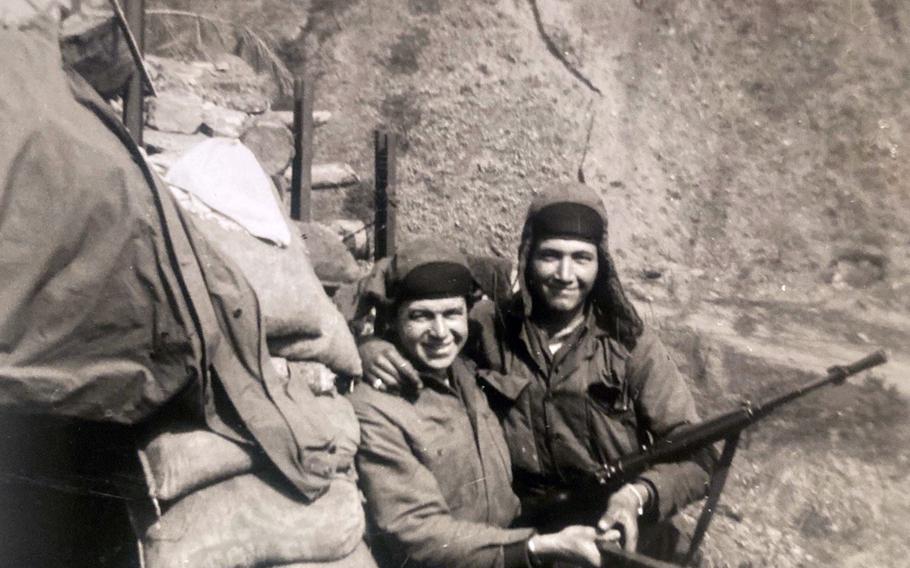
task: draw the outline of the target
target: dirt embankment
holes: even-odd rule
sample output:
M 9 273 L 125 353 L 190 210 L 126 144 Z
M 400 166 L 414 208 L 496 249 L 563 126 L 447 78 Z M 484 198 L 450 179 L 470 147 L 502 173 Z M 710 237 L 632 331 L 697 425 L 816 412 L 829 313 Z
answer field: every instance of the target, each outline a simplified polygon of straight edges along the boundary
M 372 166 L 370 131 L 379 125 L 400 132 L 400 224 L 404 238 L 441 232 L 470 252 L 512 256 L 524 208 L 535 191 L 556 179 L 574 178 L 581 169 L 587 182 L 604 192 L 610 214 L 613 247 L 628 286 L 646 314 L 695 330 L 725 344 L 762 343 L 799 367 L 804 351 L 818 350 L 820 362 L 832 356 L 857 357 L 877 345 L 892 349 L 897 363 L 882 373 L 910 394 L 910 360 L 901 353 L 910 327 L 910 201 L 903 155 L 910 116 L 902 94 L 910 84 L 910 50 L 900 32 L 910 23 L 910 7 L 885 0 L 832 2 L 602 2 L 594 0 L 491 0 L 456 5 L 435 0 L 313 2 L 302 37 L 284 52 L 316 75 L 317 100 L 339 118 L 317 138 L 317 156 L 347 156 L 368 181 Z M 369 215 L 368 192 L 350 195 L 346 205 L 353 214 Z M 822 325 L 782 325 L 801 321 L 800 317 Z M 743 325 L 743 316 L 766 326 Z M 727 310 L 717 303 L 740 302 Z
M 709 284 L 716 276 L 736 290 L 775 294 L 783 283 L 796 295 L 831 277 L 827 272 L 844 248 L 872 248 L 888 258 L 889 276 L 907 276 L 908 260 L 905 251 L 910 195 L 902 182 L 907 166 L 901 155 L 909 115 L 901 99 L 910 77 L 901 25 L 910 22 L 910 9 L 886 1 L 821 3 L 711 2 L 484 1 L 465 6 L 431 0 L 374 3 L 364 0 L 335 3 L 310 13 L 311 68 L 317 69 L 319 98 L 345 110 L 350 122 L 337 125 L 339 136 L 323 140 L 323 152 L 356 152 L 363 170 L 369 171 L 368 130 L 383 123 L 406 137 L 401 180 L 406 234 L 448 231 L 473 251 L 509 253 L 513 248 L 520 209 L 534 190 L 557 178 L 574 177 L 583 157 L 586 180 L 604 191 L 611 209 L 615 247 L 629 271 L 658 267 L 673 273 L 702 268 Z

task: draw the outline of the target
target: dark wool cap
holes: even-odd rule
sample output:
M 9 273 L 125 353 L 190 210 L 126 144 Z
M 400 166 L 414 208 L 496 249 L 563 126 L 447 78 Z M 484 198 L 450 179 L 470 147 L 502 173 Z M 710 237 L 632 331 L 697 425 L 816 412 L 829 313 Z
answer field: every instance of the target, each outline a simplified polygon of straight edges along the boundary
M 424 238 L 402 247 L 393 259 L 386 281 L 387 294 L 395 301 L 449 297 L 467 297 L 472 295 L 475 287 L 475 281 L 464 256 L 456 251 L 449 245 L 437 240 Z
M 602 216 L 595 210 L 583 204 L 572 202 L 556 202 L 541 208 L 533 217 L 532 221 L 534 234 L 537 239 L 548 238 L 567 238 L 588 241 L 596 244 L 600 242 L 604 233 L 604 224 Z
M 400 301 L 454 297 L 468 297 L 473 291 L 473 278 L 467 267 L 459 263 L 442 261 L 422 264 L 410 270 L 396 286 L 396 298 Z

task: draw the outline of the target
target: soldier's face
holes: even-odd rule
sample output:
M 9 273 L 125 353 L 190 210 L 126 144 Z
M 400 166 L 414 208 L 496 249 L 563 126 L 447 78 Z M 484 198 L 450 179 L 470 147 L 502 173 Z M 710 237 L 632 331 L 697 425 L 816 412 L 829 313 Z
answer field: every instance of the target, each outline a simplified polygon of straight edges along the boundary
M 468 311 L 464 297 L 417 300 L 406 302 L 399 307 L 396 320 L 396 331 L 401 348 L 416 366 L 425 370 L 441 370 L 449 367 L 465 344 L 468 334 Z
M 530 263 L 530 285 L 537 298 L 545 303 L 549 310 L 556 312 L 571 312 L 581 307 L 590 293 L 598 272 L 597 246 L 589 242 L 571 239 L 551 238 L 539 241 L 533 250 Z

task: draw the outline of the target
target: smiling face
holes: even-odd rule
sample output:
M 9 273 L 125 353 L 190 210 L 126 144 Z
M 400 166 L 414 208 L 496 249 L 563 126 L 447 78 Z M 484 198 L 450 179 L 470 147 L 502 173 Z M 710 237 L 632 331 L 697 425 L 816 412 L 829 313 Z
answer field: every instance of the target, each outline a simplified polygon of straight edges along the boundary
M 538 242 L 534 248 L 529 266 L 530 288 L 539 301 L 543 301 L 550 312 L 563 314 L 574 313 L 582 308 L 594 284 L 598 271 L 598 258 L 596 245 L 587 241 L 557 238 L 548 238 Z
M 411 361 L 421 370 L 441 370 L 449 367 L 465 344 L 468 334 L 468 311 L 465 299 L 461 297 L 435 299 L 424 299 L 405 302 L 399 307 L 396 317 L 396 332 L 400 346 Z

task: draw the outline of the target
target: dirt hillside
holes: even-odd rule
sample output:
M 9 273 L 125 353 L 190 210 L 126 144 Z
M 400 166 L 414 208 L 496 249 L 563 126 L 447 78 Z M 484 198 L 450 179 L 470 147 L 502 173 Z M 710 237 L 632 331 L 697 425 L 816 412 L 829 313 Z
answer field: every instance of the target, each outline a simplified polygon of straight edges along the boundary
M 886 257 L 892 286 L 907 274 L 907 212 L 910 207 L 902 149 L 909 116 L 902 97 L 910 77 L 901 25 L 910 19 L 910 9 L 893 2 L 709 2 L 491 1 L 455 4 L 431 0 L 322 3 L 309 16 L 311 64 L 319 74 L 318 99 L 345 112 L 349 123 L 336 125 L 342 136 L 323 141 L 322 152 L 358 153 L 363 171 L 369 171 L 369 129 L 383 123 L 404 133 L 406 150 L 402 162 L 403 213 L 407 234 L 448 231 L 472 251 L 509 253 L 514 246 L 518 216 L 530 193 L 554 179 L 575 176 L 581 160 L 587 181 L 604 191 L 610 206 L 615 247 L 630 272 L 650 267 L 669 270 L 668 280 L 700 267 L 738 290 L 776 293 L 784 283 L 795 294 L 823 281 L 842 248 L 872 248 Z
M 910 50 L 901 31 L 910 23 L 910 6 L 886 0 L 825 2 L 701 2 L 498 0 L 454 4 L 433 0 L 312 2 L 298 38 L 284 43 L 283 54 L 291 66 L 316 75 L 317 105 L 334 111 L 337 121 L 317 134 L 317 159 L 346 156 L 367 181 L 362 192 L 350 193 L 342 208 L 369 221 L 372 128 L 383 126 L 403 135 L 399 169 L 402 238 L 435 233 L 448 235 L 466 251 L 512 257 L 525 204 L 534 192 L 554 180 L 576 177 L 580 168 L 586 181 L 604 193 L 610 214 L 613 247 L 628 285 L 646 313 L 696 329 L 725 343 L 757 340 L 789 355 L 795 367 L 814 362 L 816 368 L 840 353 L 857 358 L 876 345 L 892 349 L 897 363 L 884 373 L 902 391 L 910 394 L 910 360 L 902 352 L 910 337 L 910 196 L 904 152 L 910 109 L 902 100 L 910 79 Z M 323 215 L 336 215 L 337 201 L 324 200 Z

